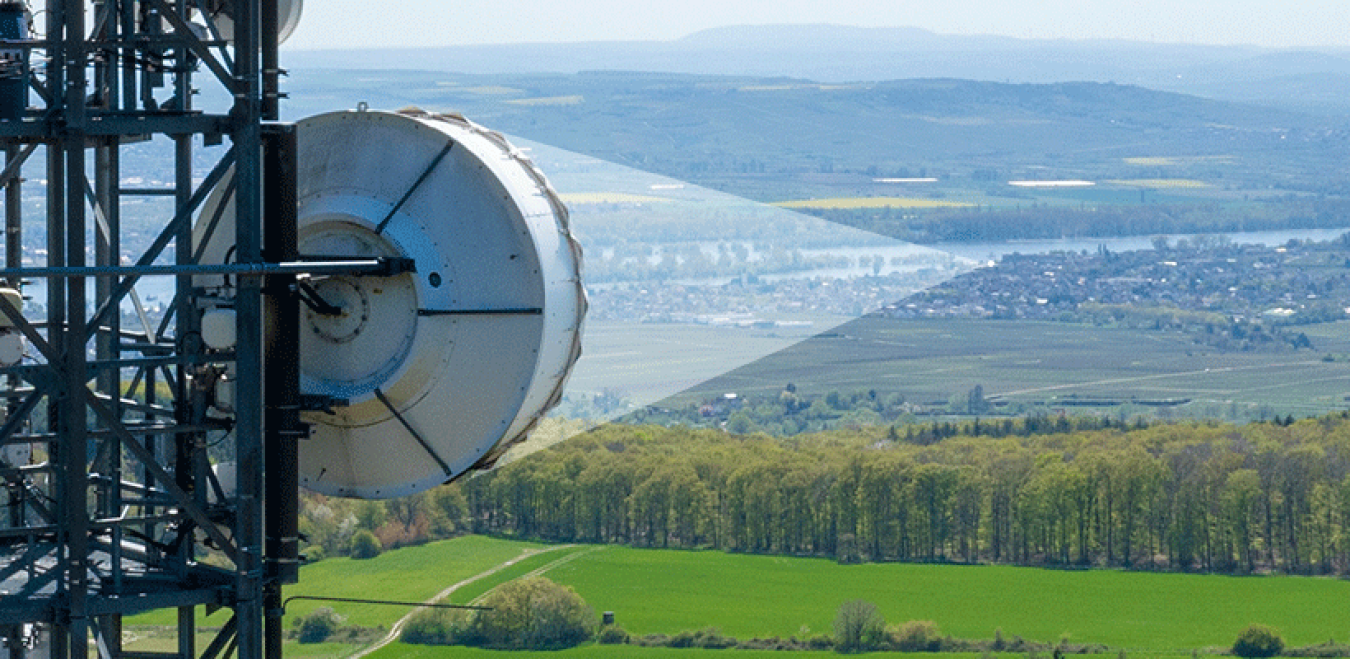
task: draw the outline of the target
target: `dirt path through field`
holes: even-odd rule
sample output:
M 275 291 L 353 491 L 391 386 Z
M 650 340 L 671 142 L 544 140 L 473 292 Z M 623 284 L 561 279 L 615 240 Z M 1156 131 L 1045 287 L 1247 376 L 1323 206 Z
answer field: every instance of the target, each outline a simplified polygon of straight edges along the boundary
M 535 577 L 550 571 L 557 567 L 570 562 L 590 553 L 603 549 L 603 546 L 595 546 L 588 549 L 570 554 L 554 560 L 520 577 L 520 578 Z M 489 593 L 484 593 L 469 603 L 475 605 L 479 604 L 486 598 Z M 569 547 L 574 545 L 565 545 Z
M 521 554 L 494 567 L 453 584 L 425 601 L 423 603 L 432 603 L 448 597 L 455 591 L 476 581 L 492 575 L 535 555 L 570 548 L 575 545 L 559 545 L 545 548 L 523 550 Z M 376 643 L 349 656 L 349 659 L 360 659 L 388 645 L 397 639 L 405 625 L 418 610 L 414 609 L 394 623 L 387 635 Z M 567 561 L 584 552 L 578 552 L 578 554 L 564 557 L 530 573 L 531 575 L 538 574 L 554 566 Z

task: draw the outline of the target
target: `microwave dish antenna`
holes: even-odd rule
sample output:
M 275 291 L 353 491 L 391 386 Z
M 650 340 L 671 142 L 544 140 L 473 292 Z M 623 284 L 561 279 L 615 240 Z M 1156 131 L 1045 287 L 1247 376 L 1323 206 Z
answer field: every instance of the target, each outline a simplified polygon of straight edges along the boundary
M 501 136 L 455 115 L 352 111 L 318 115 L 297 123 L 298 249 L 303 258 L 409 258 L 413 271 L 386 276 L 333 276 L 302 280 L 299 370 L 303 393 L 333 402 L 328 410 L 303 414 L 313 433 L 299 442 L 300 484 L 326 495 L 383 499 L 409 495 L 446 482 L 474 468 L 488 467 L 560 401 L 563 386 L 578 356 L 586 299 L 581 282 L 581 250 L 569 231 L 567 211 L 542 174 Z M 232 199 L 223 184 L 203 206 L 194 236 L 203 263 L 227 263 L 233 251 Z M 231 282 L 219 276 L 198 276 L 194 284 L 228 301 Z
M 210 16 L 222 40 L 234 41 L 233 0 L 207 0 L 204 5 L 206 11 Z M 302 12 L 303 0 L 277 0 L 278 24 L 278 43 L 283 43 L 292 35 L 299 23 Z

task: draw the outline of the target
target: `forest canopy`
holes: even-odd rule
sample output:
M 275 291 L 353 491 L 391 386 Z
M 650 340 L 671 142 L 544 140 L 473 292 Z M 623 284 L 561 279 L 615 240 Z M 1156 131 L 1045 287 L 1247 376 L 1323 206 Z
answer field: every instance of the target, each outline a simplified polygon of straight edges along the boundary
M 1070 421 L 1033 427 L 1020 420 L 1011 435 L 999 438 L 962 433 L 925 446 L 908 442 L 893 427 L 883 426 L 780 438 L 684 428 L 606 426 L 452 487 L 462 493 L 468 530 L 561 542 L 622 543 L 645 547 L 678 547 L 833 557 L 841 561 L 943 561 L 1253 573 L 1345 574 L 1350 568 L 1350 420 L 1343 414 L 1291 423 L 1218 424 L 1193 423 L 1124 427 Z

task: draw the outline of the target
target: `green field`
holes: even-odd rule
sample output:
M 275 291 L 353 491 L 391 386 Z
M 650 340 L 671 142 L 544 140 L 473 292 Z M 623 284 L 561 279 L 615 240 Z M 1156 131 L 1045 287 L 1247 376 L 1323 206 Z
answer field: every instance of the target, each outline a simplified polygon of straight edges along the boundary
M 829 634 L 835 611 L 844 600 L 865 599 L 876 604 L 890 624 L 923 619 L 937 622 L 943 633 L 970 639 L 992 639 L 996 629 L 1034 641 L 1103 644 L 1139 656 L 1186 656 L 1192 651 L 1227 647 L 1244 626 L 1257 622 L 1277 627 L 1292 647 L 1345 638 L 1350 624 L 1350 583 L 1331 579 L 1291 577 L 1232 577 L 1111 571 L 1059 571 L 1012 567 L 903 564 L 840 565 L 828 560 L 702 552 L 633 549 L 619 546 L 555 547 L 462 588 L 451 599 L 460 604 L 509 579 L 536 572 L 573 587 L 598 611 L 615 611 L 618 624 L 634 635 L 677 632 L 712 627 L 740 639 Z M 421 600 L 449 586 L 544 545 L 472 536 L 387 553 L 366 561 L 331 559 L 302 569 L 301 585 L 288 588 L 286 594 Z M 330 605 L 351 624 L 388 627 L 409 609 L 347 604 Z M 683 657 L 707 651 L 592 646 L 554 654 L 561 656 L 642 657 Z M 395 644 L 374 657 L 495 657 L 506 653 L 458 648 L 425 648 Z M 345 656 L 358 648 L 336 643 L 303 646 L 287 643 L 288 656 Z M 155 626 L 172 625 L 170 617 L 154 613 L 128 620 L 127 627 L 143 637 Z M 293 602 L 287 617 L 307 612 L 322 603 Z M 770 656 L 768 652 L 718 651 L 737 658 Z M 153 638 L 132 649 L 159 649 Z M 800 653 L 791 656 L 827 656 L 833 653 Z
M 438 647 L 395 644 L 369 655 L 373 659 L 502 659 L 522 656 L 537 657 L 579 658 L 599 657 L 606 659 L 677 659 L 713 657 L 719 659 L 820 659 L 842 656 L 832 651 L 798 651 L 786 653 L 782 651 L 764 650 L 757 651 L 724 649 L 720 650 L 658 648 L 645 648 L 633 646 L 604 646 L 590 645 L 559 652 L 499 651 L 461 647 Z M 903 655 L 891 652 L 877 652 L 852 655 L 858 657 L 933 657 L 929 654 Z M 942 656 L 946 659 L 976 659 L 979 654 L 951 654 Z
M 476 601 L 496 587 L 509 581 L 526 576 L 546 573 L 589 552 L 604 549 L 602 547 L 579 545 L 577 546 L 562 546 L 548 552 L 529 557 L 496 573 L 473 582 L 456 591 L 452 599 L 455 603 Z
M 988 639 L 999 629 L 1008 639 L 1015 635 L 1041 642 L 1101 643 L 1136 656 L 1184 656 L 1195 650 L 1227 648 L 1240 630 L 1254 621 L 1273 626 L 1294 646 L 1345 638 L 1350 622 L 1350 584 L 1332 579 L 1288 577 L 1233 577 L 1112 571 L 1057 571 L 1015 567 L 896 564 L 839 565 L 829 560 L 643 549 L 609 546 L 589 549 L 543 573 L 551 579 L 574 587 L 597 611 L 615 611 L 618 624 L 636 636 L 713 627 L 738 638 L 828 635 L 837 606 L 848 599 L 864 599 L 876 603 L 890 624 L 919 619 L 936 621 L 944 633 L 963 638 Z M 590 647 L 557 654 L 561 656 L 643 657 L 690 656 L 696 651 L 632 648 Z M 504 653 L 465 649 L 424 649 L 398 645 L 375 655 L 385 657 L 500 656 Z M 734 657 L 768 656 L 761 653 L 723 651 Z M 793 653 L 797 656 L 826 656 L 832 653 Z
M 714 379 L 677 396 L 673 403 L 696 401 L 726 393 L 776 395 L 789 381 L 808 394 L 874 389 L 881 394 L 897 392 L 916 403 L 939 403 L 964 394 L 978 384 L 990 400 L 1052 407 L 1086 401 L 1105 401 L 1103 408 L 1115 405 L 1109 401 L 1188 399 L 1194 401 L 1177 411 L 1222 417 L 1232 408 L 1268 407 L 1273 413 L 1307 416 L 1345 408 L 1350 391 L 1350 369 L 1342 359 L 1323 361 L 1324 356 L 1350 353 L 1350 322 L 1302 327 L 1317 349 L 1283 352 L 1223 352 L 1198 344 L 1182 333 L 1101 327 L 1059 322 L 970 320 L 901 320 L 862 318 Z
M 370 560 L 335 558 L 302 567 L 300 584 L 286 588 L 285 597 L 310 596 L 407 601 L 423 601 L 454 584 L 521 556 L 526 551 L 544 549 L 548 545 L 493 539 L 477 536 L 465 537 L 392 551 Z M 387 628 L 410 611 L 409 607 L 297 600 L 287 605 L 285 625 L 289 630 L 294 620 L 322 606 L 330 606 L 350 625 Z M 175 624 L 176 611 L 164 609 L 129 618 L 124 623 L 139 640 L 127 647 L 132 650 L 163 651 L 170 649 L 172 636 L 165 632 Z M 335 643 L 304 645 L 287 642 L 286 655 L 292 657 L 340 657 L 351 653 L 353 646 Z M 198 621 L 200 627 L 217 627 L 224 623 L 229 610 Z M 457 592 L 449 601 L 462 604 L 464 599 Z M 204 636 L 198 642 L 201 648 L 210 639 Z M 540 562 L 547 554 L 533 559 Z
M 769 650 L 722 650 L 651 648 L 631 646 L 603 646 L 591 645 L 558 652 L 496 651 L 473 648 L 416 646 L 396 644 L 369 655 L 373 659 L 502 659 L 522 656 L 535 657 L 580 658 L 599 657 L 605 659 L 675 659 L 712 657 L 716 659 L 812 659 L 837 658 L 841 655 L 832 651 L 798 651 L 788 652 Z M 875 652 L 849 655 L 855 657 L 893 658 L 902 656 L 932 659 L 933 654 L 904 654 L 892 652 Z M 978 659 L 980 654 L 955 653 L 940 655 L 944 659 Z M 1007 657 L 1025 657 L 1009 653 L 995 656 Z
M 1034 641 L 1096 643 L 1150 654 L 1229 646 L 1240 630 L 1254 621 L 1277 627 L 1290 645 L 1306 645 L 1344 637 L 1350 629 L 1350 584 L 1338 580 L 1282 577 L 1246 578 L 1112 571 L 1057 571 L 1018 567 L 899 564 L 840 565 L 828 560 L 609 547 L 580 557 L 547 573 L 553 580 L 573 586 L 596 610 L 615 610 L 617 622 L 631 633 L 669 633 L 712 626 L 736 638 L 828 634 L 838 605 L 853 598 L 875 602 L 889 623 L 933 619 L 945 633 L 962 638 L 992 638 L 996 629 Z

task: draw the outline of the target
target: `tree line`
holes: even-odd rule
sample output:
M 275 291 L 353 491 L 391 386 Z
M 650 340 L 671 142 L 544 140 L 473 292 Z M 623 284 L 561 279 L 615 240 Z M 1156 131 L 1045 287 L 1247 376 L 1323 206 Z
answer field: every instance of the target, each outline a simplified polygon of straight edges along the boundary
M 432 498 L 457 512 L 462 529 L 558 542 L 590 542 L 832 557 L 842 561 L 926 561 L 987 562 L 1049 566 L 1103 566 L 1242 574 L 1269 571 L 1304 574 L 1343 574 L 1350 570 L 1350 417 L 1343 414 L 1288 423 L 1221 424 L 1195 423 L 1095 427 L 1091 424 L 1053 424 L 1041 434 L 1025 431 L 1021 422 L 1003 437 L 962 433 L 933 442 L 933 435 L 878 425 L 784 438 L 731 435 L 721 430 L 607 425 L 487 473 L 450 486 Z

